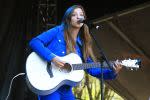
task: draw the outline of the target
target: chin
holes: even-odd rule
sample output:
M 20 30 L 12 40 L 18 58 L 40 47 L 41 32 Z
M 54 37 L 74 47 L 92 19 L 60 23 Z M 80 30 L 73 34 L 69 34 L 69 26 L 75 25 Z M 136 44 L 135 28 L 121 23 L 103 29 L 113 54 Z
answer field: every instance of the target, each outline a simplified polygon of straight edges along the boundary
M 77 28 L 81 28 L 83 25 L 84 24 L 80 25 L 82 24 L 74 26 Z
M 75 25 L 77 26 L 72 26 L 72 28 L 81 28 L 83 26 L 79 26 Z
M 80 24 L 75 24 L 71 26 L 74 28 L 80 28 L 84 25 L 82 23 Z

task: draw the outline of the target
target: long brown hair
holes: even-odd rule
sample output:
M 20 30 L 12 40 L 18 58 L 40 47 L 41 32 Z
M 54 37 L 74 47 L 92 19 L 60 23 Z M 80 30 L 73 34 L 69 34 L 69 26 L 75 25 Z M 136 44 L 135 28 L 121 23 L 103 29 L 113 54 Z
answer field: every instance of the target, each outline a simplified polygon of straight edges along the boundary
M 66 43 L 66 48 L 67 54 L 71 53 L 72 52 L 76 52 L 75 49 L 76 42 L 75 41 L 70 33 L 71 21 L 71 17 L 73 12 L 76 8 L 80 8 L 83 12 L 85 18 L 86 20 L 86 15 L 84 9 L 81 5 L 73 5 L 75 6 L 70 6 L 72 7 L 68 8 L 64 15 L 62 21 L 63 26 L 64 24 L 64 35 Z M 83 46 L 82 47 L 83 59 L 86 63 L 87 58 L 90 57 L 91 57 L 93 61 L 96 61 L 96 59 L 93 52 L 92 47 L 93 49 L 92 44 L 92 39 L 89 33 L 89 29 L 87 25 L 85 24 L 84 23 L 80 30 L 81 34 L 80 33 L 80 37 L 82 41 Z

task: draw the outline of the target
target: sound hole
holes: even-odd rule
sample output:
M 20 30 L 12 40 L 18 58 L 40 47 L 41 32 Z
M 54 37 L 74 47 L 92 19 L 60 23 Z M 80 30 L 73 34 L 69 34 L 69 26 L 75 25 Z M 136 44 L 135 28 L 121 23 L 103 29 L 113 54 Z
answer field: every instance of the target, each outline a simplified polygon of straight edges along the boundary
M 72 68 L 70 64 L 69 63 L 65 63 L 64 68 L 63 66 L 63 71 L 66 72 L 71 72 Z

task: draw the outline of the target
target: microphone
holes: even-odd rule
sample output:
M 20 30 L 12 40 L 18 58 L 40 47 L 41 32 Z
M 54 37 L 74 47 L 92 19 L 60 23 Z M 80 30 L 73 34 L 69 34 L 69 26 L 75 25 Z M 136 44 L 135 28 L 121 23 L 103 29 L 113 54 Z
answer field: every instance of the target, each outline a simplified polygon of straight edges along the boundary
M 87 22 L 88 21 L 83 18 L 82 18 L 78 20 L 78 23 L 82 23 L 86 24 Z
M 93 22 L 86 20 L 83 18 L 82 18 L 78 20 L 78 23 L 88 24 L 86 25 L 90 28 L 94 28 L 98 29 L 100 27 L 97 25 L 93 24 Z

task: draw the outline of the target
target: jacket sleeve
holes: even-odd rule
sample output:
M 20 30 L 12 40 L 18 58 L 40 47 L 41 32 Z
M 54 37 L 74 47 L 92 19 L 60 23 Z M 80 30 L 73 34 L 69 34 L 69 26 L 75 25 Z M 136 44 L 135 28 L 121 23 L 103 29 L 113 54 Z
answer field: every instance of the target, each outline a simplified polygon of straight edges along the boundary
M 56 36 L 58 32 L 58 30 L 55 26 L 55 28 L 53 28 L 45 32 L 44 32 L 31 40 L 29 44 L 29 45 L 33 51 L 40 55 L 42 58 L 49 62 L 50 61 L 56 56 L 50 51 L 52 50 L 50 50 L 46 47 Z
M 104 68 L 102 69 L 103 73 L 103 76 L 104 80 L 111 80 L 115 79 L 117 75 L 112 69 L 108 68 Z M 89 74 L 95 77 L 100 78 L 101 78 L 101 68 L 91 68 L 84 70 Z M 88 63 L 93 62 L 91 58 L 88 58 L 87 61 Z

